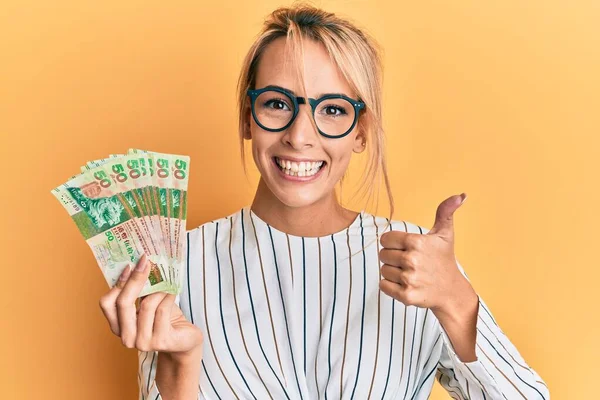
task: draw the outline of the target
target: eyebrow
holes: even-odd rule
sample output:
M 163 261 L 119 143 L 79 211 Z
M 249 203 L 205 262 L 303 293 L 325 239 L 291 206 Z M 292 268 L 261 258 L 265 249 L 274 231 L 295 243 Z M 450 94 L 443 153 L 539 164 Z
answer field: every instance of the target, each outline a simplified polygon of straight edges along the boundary
M 287 92 L 294 96 L 298 97 L 296 93 L 293 90 L 276 85 L 268 85 L 264 87 L 267 88 L 276 88 Z M 321 93 L 316 96 L 316 98 L 320 98 L 327 95 L 341 95 L 349 97 L 352 97 L 344 93 Z

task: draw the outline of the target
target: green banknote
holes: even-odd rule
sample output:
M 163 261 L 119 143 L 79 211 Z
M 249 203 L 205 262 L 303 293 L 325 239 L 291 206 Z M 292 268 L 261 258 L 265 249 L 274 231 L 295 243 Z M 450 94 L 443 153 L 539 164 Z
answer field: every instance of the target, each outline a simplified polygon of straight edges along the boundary
M 181 269 L 183 265 L 183 247 L 186 233 L 187 203 L 187 191 L 190 160 L 188 156 L 153 152 L 137 149 L 129 149 L 128 155 L 148 156 L 153 167 L 155 179 L 158 187 L 159 211 L 161 215 L 161 227 L 165 241 L 165 245 L 168 258 L 174 266 L 171 270 L 172 274 L 169 278 L 180 291 L 181 284 Z
M 186 156 L 160 153 L 131 148 L 127 154 L 112 154 L 107 158 L 90 161 L 81 167 L 81 172 L 51 191 L 67 211 L 90 247 L 109 286 L 113 287 L 121 273 L 128 264 L 135 265 L 143 253 L 147 254 L 151 267 L 149 277 L 139 296 L 162 291 L 174 294 L 181 293 L 181 269 L 183 265 L 183 248 L 186 230 L 187 189 L 190 158 Z
M 159 261 L 156 266 L 160 270 L 161 274 L 168 281 L 172 283 L 172 263 L 167 259 L 162 237 L 158 228 L 158 215 L 156 215 L 156 207 L 152 207 L 153 202 L 152 194 L 156 185 L 152 178 L 153 171 L 146 168 L 144 160 L 136 159 L 122 155 L 111 155 L 107 158 L 88 162 L 82 167 L 82 171 L 93 169 L 101 166 L 117 174 L 126 170 L 127 168 L 130 172 L 120 179 L 117 175 L 116 184 L 124 190 L 131 190 L 131 198 L 135 202 L 134 209 L 139 212 L 136 214 L 141 220 L 144 236 L 146 234 L 147 242 L 150 246 L 149 255 L 153 255 L 158 257 Z M 131 188 L 132 183 L 135 188 Z

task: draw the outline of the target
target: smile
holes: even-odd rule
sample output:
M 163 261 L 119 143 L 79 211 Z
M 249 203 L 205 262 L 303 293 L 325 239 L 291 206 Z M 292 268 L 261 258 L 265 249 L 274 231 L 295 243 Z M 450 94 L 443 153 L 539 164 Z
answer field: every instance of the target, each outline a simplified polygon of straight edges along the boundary
M 325 161 L 322 161 L 310 163 L 294 163 L 287 161 L 283 161 L 276 157 L 272 158 L 274 167 L 278 169 L 278 174 L 282 177 L 287 180 L 299 182 L 306 182 L 315 180 L 319 177 L 327 164 Z

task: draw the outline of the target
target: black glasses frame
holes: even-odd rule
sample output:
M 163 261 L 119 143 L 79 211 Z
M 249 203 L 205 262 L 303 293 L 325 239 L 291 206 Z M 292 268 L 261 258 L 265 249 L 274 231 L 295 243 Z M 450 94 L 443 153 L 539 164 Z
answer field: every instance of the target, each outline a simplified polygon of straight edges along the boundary
M 305 104 L 305 98 L 294 95 L 288 91 L 280 88 L 268 86 L 260 89 L 248 89 L 247 94 L 251 100 L 251 110 L 254 121 L 263 129 L 270 132 L 279 132 L 284 130 L 291 126 L 298 114 L 300 104 Z M 293 116 L 287 124 L 281 128 L 269 128 L 261 124 L 256 115 L 255 110 L 255 102 L 258 96 L 267 91 L 273 91 L 281 93 L 291 99 L 294 105 Z M 347 101 L 353 106 L 355 111 L 353 123 L 347 131 L 340 135 L 329 135 L 319 129 L 317 125 L 320 134 L 328 138 L 341 138 L 349 134 L 355 126 L 358 120 L 360 110 L 364 109 L 366 104 L 361 101 L 356 100 L 344 95 L 330 94 L 331 95 L 326 95 L 318 99 L 308 98 L 310 104 L 312 109 L 313 121 L 316 108 L 322 101 L 330 99 L 343 99 Z

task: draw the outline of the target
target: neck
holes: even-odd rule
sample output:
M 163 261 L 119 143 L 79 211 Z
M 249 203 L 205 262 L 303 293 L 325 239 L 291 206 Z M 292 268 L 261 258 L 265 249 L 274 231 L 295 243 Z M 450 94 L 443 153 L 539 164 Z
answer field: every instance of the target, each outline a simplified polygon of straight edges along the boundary
M 270 190 L 261 177 L 251 208 L 258 217 L 276 229 L 294 236 L 317 237 L 326 236 L 344 229 L 350 225 L 357 215 L 354 211 L 345 209 L 339 204 L 334 191 L 323 198 L 307 206 L 293 207 L 281 202 Z

